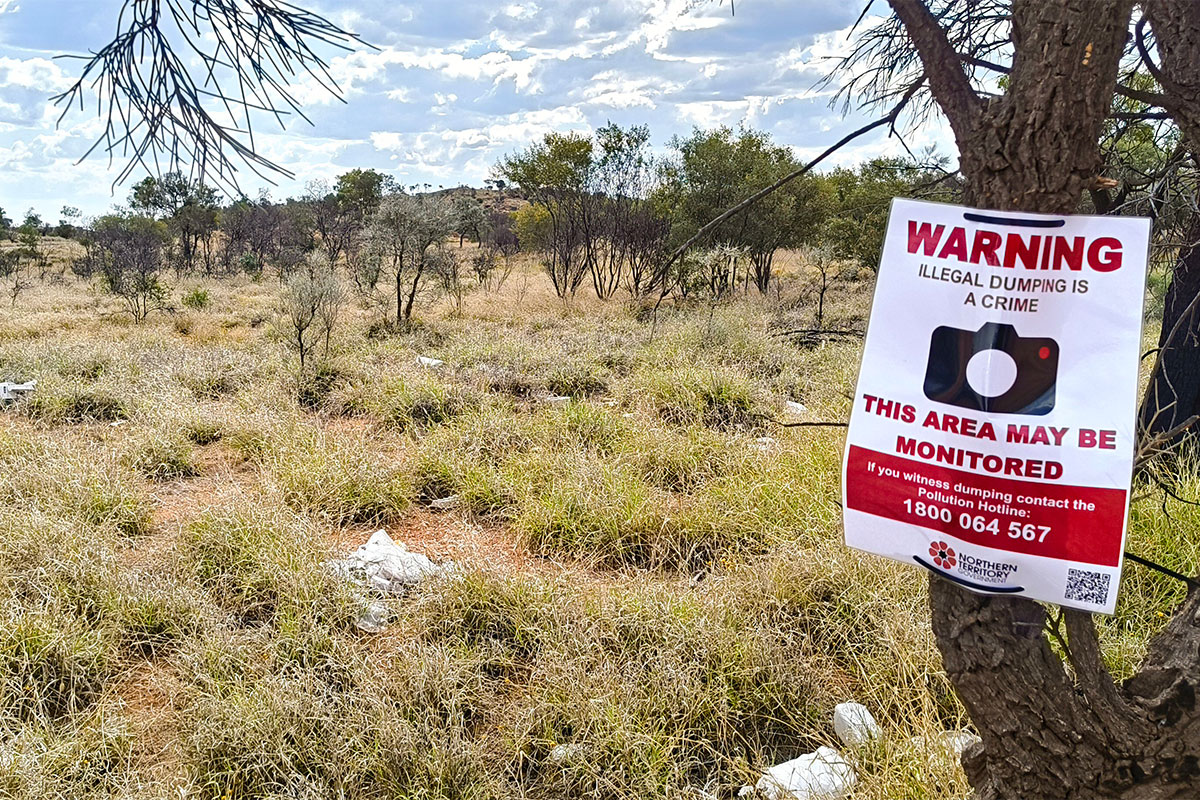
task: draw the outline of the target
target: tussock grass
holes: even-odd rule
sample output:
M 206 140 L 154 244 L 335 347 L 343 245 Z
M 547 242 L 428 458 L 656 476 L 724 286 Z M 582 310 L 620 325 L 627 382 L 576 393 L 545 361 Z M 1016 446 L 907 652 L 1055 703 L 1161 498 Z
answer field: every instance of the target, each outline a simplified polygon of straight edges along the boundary
M 812 325 L 813 309 L 797 282 L 803 266 L 781 261 L 782 295 L 709 306 L 663 307 L 656 317 L 619 302 L 558 301 L 537 272 L 517 270 L 502 294 L 474 293 L 460 315 L 432 307 L 410 333 L 369 332 L 371 314 L 350 308 L 328 364 L 300 380 L 269 327 L 278 287 L 273 280 L 191 280 L 171 291 L 207 293 L 185 316 L 131 325 L 81 283 L 33 287 L 0 323 L 0 377 L 40 382 L 32 398 L 0 412 L 0 790 L 13 797 L 110 798 L 565 798 L 694 797 L 701 787 L 730 798 L 766 766 L 836 742 L 829 719 L 836 702 L 865 702 L 886 731 L 880 746 L 853 755 L 860 776 L 853 800 L 968 797 L 955 759 L 911 740 L 967 726 L 932 644 L 923 576 L 841 547 L 837 504 L 840 431 L 780 428 L 770 420 L 801 418 L 784 401 L 801 401 L 810 420 L 845 419 L 858 359 L 854 341 L 801 348 L 776 332 Z M 474 518 L 499 544 L 464 559 L 457 576 L 385 601 L 390 627 L 370 636 L 353 624 L 368 599 L 322 566 L 380 525 L 417 550 L 452 547 L 461 517 Z M 1131 566 L 1117 616 L 1101 623 L 1105 655 L 1121 675 L 1128 674 L 1182 593 L 1172 582 Z M 1191 505 L 1136 505 L 1130 548 L 1189 573 L 1200 567 Z M 862 326 L 870 284 L 840 278 L 825 307 L 827 325 Z M 1181 495 L 1194 496 L 1200 474 L 1185 465 L 1173 467 Z M 436 516 L 411 506 L 458 494 L 458 510 Z M 417 355 L 445 360 L 442 369 L 420 368 Z

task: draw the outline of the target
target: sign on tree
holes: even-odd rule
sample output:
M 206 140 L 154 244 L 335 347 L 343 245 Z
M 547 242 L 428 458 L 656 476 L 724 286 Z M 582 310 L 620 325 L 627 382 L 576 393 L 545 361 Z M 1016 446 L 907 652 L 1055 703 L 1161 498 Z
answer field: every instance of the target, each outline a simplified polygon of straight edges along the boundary
M 898 199 L 893 202 L 848 435 L 843 475 L 845 537 L 852 547 L 924 567 L 976 592 L 1013 594 L 1091 611 L 1113 612 L 1124 551 L 1134 453 L 1137 377 L 1150 224 L 1147 219 L 1006 213 Z

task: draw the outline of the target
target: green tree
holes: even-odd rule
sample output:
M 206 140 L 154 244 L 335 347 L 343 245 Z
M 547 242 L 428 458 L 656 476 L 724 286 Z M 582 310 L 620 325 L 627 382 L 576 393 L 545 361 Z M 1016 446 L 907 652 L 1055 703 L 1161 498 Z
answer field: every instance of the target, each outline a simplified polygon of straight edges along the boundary
M 944 160 L 932 158 L 929 164 L 918 164 L 911 159 L 880 158 L 871 160 L 854 169 L 840 168 L 816 180 L 825 182 L 831 206 L 820 235 L 821 243 L 828 244 L 837 258 L 851 260 L 872 270 L 877 271 L 891 202 L 894 197 L 934 196 L 947 202 L 956 199 L 957 185 L 945 180 L 948 174 L 940 169 Z
M 217 228 L 219 195 L 215 189 L 193 180 L 179 172 L 170 172 L 160 176 L 148 176 L 133 187 L 129 200 L 130 207 L 139 214 L 164 220 L 178 248 L 174 254 L 177 268 L 185 273 L 194 270 L 202 245 Z
M 446 255 L 441 252 L 447 239 L 454 231 L 454 207 L 442 196 L 393 194 L 385 197 L 369 220 L 364 232 L 361 250 L 351 264 L 351 272 L 359 293 L 382 309 L 386 318 L 393 299 L 395 306 L 394 323 L 402 330 L 409 328 L 417 299 L 427 288 L 428 280 Z
M 355 168 L 337 177 L 334 192 L 339 204 L 346 209 L 361 223 L 366 221 L 379 206 L 385 194 L 396 189 L 395 182 L 391 177 L 372 169 Z
M 20 261 L 20 267 L 32 267 L 38 270 L 40 279 L 45 279 L 50 260 L 43 248 L 43 222 L 33 209 L 29 209 L 21 226 L 16 231 L 18 257 Z M 24 286 L 21 280 L 23 270 L 18 268 L 10 292 L 13 304 Z
M 464 241 L 468 236 L 478 243 L 482 241 L 487 221 L 487 213 L 482 204 L 478 199 L 470 195 L 460 194 L 453 200 L 454 224 L 455 232 L 459 237 L 459 248 L 463 247 Z
M 545 237 L 540 237 L 543 263 L 558 296 L 564 298 L 573 296 L 586 277 L 588 267 L 582 239 L 585 222 L 586 207 L 583 196 L 591 168 L 593 144 L 589 138 L 576 133 L 549 133 L 541 141 L 520 152 L 505 157 L 497 164 L 496 171 L 508 182 L 518 187 L 527 198 L 544 212 L 547 221 Z
M 134 321 L 140 323 L 152 312 L 166 307 L 167 291 L 161 280 L 166 251 L 171 239 L 166 223 L 143 214 L 122 213 L 102 216 L 93 225 L 90 239 L 94 240 L 97 262 L 93 269 L 100 275 L 103 288 L 123 301 Z
M 799 167 L 790 150 L 773 145 L 768 134 L 748 129 L 736 132 L 724 127 L 707 131 L 696 129 L 690 137 L 672 139 L 675 157 L 663 166 L 659 205 L 672 211 L 674 236 L 681 242 L 727 209 Z M 776 251 L 815 239 L 829 206 L 824 184 L 818 178 L 801 178 L 784 186 L 750 209 L 724 222 L 710 235 L 714 244 L 746 252 L 755 286 L 764 294 L 770 286 Z

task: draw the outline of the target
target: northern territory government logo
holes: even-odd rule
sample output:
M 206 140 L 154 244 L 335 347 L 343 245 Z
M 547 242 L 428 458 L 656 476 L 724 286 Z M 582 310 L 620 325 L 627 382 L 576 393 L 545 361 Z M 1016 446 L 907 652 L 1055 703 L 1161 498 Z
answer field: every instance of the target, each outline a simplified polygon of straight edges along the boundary
M 926 568 L 950 580 L 977 591 L 1000 593 L 1018 593 L 1023 591 L 1024 587 L 1008 584 L 1011 577 L 1019 568 L 1014 563 L 993 561 L 957 551 L 945 541 L 935 541 L 930 544 L 928 560 L 920 555 L 914 556 L 915 561 Z

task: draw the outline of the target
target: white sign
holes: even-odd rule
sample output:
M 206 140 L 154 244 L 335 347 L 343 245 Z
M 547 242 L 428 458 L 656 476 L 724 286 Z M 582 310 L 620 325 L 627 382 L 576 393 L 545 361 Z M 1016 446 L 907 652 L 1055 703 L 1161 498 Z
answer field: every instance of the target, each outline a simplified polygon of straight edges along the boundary
M 898 199 L 893 201 L 847 440 L 843 474 L 844 529 L 847 545 L 923 567 L 976 592 L 1018 595 L 1091 611 L 1113 613 L 1122 564 L 1134 451 L 1139 355 L 1150 223 L 1139 218 L 1066 216 L 991 211 Z

